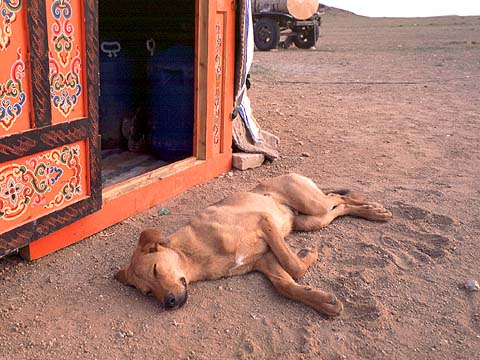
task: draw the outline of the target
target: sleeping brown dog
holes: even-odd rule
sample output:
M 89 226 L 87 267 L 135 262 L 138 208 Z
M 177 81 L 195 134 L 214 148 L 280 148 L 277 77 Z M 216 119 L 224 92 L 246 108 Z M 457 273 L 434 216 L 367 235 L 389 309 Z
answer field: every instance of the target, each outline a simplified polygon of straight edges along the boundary
M 302 249 L 295 255 L 284 240 L 292 230 L 311 231 L 327 226 L 337 217 L 348 215 L 376 221 L 388 221 L 393 215 L 380 204 L 364 200 L 360 196 L 347 193 L 333 193 L 325 194 L 308 178 L 295 174 L 291 174 L 266 180 L 249 192 L 235 193 L 218 203 L 211 205 L 194 217 L 190 224 L 180 229 L 168 237 L 164 237 L 160 231 L 152 229 L 143 231 L 128 267 L 117 272 L 115 276 L 122 283 L 134 286 L 144 294 L 152 293 L 168 309 L 176 309 L 187 301 L 187 285 L 195 281 L 212 279 L 258 271 L 266 275 L 281 294 L 294 300 L 300 301 L 329 316 L 338 316 L 343 309 L 342 303 L 332 294 L 295 283 L 295 279 L 301 278 L 317 258 L 317 251 L 310 249 Z

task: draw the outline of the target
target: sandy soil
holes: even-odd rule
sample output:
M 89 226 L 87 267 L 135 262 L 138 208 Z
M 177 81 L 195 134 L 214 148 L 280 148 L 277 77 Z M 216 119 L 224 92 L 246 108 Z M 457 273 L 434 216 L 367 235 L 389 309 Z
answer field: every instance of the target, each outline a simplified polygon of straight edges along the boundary
M 280 160 L 246 172 L 235 171 L 195 188 L 151 210 L 135 216 L 88 239 L 35 262 L 26 263 L 15 256 L 0 260 L 0 359 L 380 359 L 478 359 L 480 351 L 480 292 L 467 292 L 462 285 L 471 278 L 480 281 L 479 243 L 480 215 L 480 17 L 456 17 L 420 19 L 369 19 L 331 10 L 324 18 L 323 33 L 316 50 L 301 51 L 294 48 L 256 54 L 253 72 L 251 98 L 262 127 L 282 137 Z M 321 256 L 301 282 L 333 292 L 345 303 L 345 313 L 338 319 L 328 319 L 306 306 L 280 297 L 260 274 L 192 284 L 188 304 L 180 310 L 168 313 L 154 300 L 116 282 L 112 273 L 127 262 L 142 228 L 156 226 L 168 234 L 187 222 L 195 212 L 235 191 L 251 188 L 260 179 L 293 171 L 312 177 L 323 189 L 353 188 L 386 205 L 395 214 L 392 222 L 381 224 L 350 218 L 340 219 L 321 232 L 292 234 L 288 240 L 293 247 L 318 246 Z M 170 208 L 171 215 L 158 216 L 160 207 Z

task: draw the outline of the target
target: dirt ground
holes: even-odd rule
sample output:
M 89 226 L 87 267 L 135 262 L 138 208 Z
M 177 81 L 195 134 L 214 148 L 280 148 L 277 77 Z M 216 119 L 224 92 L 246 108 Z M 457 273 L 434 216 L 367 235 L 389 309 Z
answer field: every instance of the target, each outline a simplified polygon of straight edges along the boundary
M 250 95 L 261 126 L 281 137 L 281 159 L 253 170 L 230 172 L 68 248 L 29 264 L 14 256 L 0 260 L 0 359 L 445 359 L 478 359 L 480 355 L 480 292 L 467 292 L 463 284 L 470 279 L 480 280 L 480 107 L 480 17 L 454 17 L 415 19 L 371 19 L 331 10 L 324 18 L 322 34 L 316 50 L 301 51 L 294 48 L 255 54 Z M 156 301 L 114 281 L 113 272 L 127 263 L 142 228 L 158 227 L 168 234 L 187 222 L 196 211 L 236 191 L 253 187 L 260 179 L 295 171 L 310 177 L 323 189 L 351 188 L 385 204 L 395 214 L 392 222 L 381 224 L 350 218 L 339 219 L 321 232 L 292 234 L 288 239 L 292 247 L 317 246 L 321 256 L 301 282 L 335 293 L 346 305 L 343 316 L 330 320 L 308 307 L 281 297 L 260 273 L 191 285 L 188 304 L 177 311 L 165 311 Z M 166 206 L 172 214 L 160 217 L 157 211 Z

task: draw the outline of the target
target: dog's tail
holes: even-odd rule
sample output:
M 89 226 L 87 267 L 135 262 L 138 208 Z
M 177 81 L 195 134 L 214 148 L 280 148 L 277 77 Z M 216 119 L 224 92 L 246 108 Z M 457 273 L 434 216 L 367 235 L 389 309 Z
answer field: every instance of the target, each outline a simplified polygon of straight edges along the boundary
M 339 190 L 328 191 L 326 192 L 327 196 L 329 194 L 331 194 L 346 195 L 350 194 L 352 191 L 349 189 L 337 189 Z
M 337 190 L 326 192 L 326 194 L 337 194 L 342 196 L 346 196 L 351 199 L 354 200 L 360 201 L 364 201 L 365 199 L 362 195 L 361 193 L 347 189 L 340 189 L 338 190 Z

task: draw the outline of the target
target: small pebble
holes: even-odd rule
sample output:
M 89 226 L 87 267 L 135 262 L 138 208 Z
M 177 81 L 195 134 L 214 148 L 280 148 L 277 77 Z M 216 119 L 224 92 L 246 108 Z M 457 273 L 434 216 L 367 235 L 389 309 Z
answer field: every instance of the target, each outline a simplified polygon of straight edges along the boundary
M 472 279 L 467 281 L 466 280 L 465 287 L 466 290 L 471 292 L 480 291 L 480 286 L 478 282 L 478 281 Z

